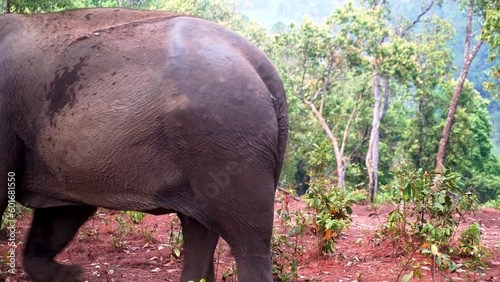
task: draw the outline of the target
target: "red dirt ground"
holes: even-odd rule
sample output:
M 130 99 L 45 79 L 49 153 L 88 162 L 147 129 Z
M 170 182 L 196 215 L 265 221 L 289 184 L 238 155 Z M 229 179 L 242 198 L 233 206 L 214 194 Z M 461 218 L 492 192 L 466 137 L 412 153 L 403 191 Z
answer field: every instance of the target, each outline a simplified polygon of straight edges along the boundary
M 80 230 L 78 235 L 64 252 L 58 256 L 57 260 L 65 264 L 79 264 L 85 266 L 87 281 L 145 281 L 149 282 L 162 281 L 179 281 L 183 258 L 176 259 L 169 245 L 169 232 L 180 230 L 176 221 L 172 230 L 171 222 L 176 219 L 175 215 L 154 216 L 148 215 L 138 224 L 131 223 L 129 216 L 119 212 L 100 209 Z M 379 207 L 379 217 L 368 217 L 374 210 L 368 205 L 355 205 L 353 209 L 353 221 L 350 228 L 339 238 L 335 248 L 335 254 L 325 257 L 318 257 L 316 248 L 314 235 L 307 235 L 298 242 L 306 247 L 304 253 L 296 257 L 299 262 L 299 281 L 395 281 L 403 268 L 403 262 L 411 255 L 392 256 L 391 243 L 378 240 L 376 235 L 377 229 L 394 206 L 386 205 Z M 463 273 L 459 277 L 454 273 L 452 281 L 500 281 L 500 211 L 492 209 L 483 209 L 475 216 L 466 216 L 467 224 L 478 222 L 482 232 L 483 242 L 489 249 L 492 255 L 489 267 L 482 276 L 468 277 Z M 18 260 L 16 268 L 17 272 L 14 276 L 6 274 L 7 265 L 0 265 L 0 281 L 30 281 L 23 269 L 19 258 L 31 220 L 31 214 L 26 214 L 20 218 L 17 224 L 19 243 L 17 250 Z M 221 240 L 215 254 L 216 263 L 217 281 L 223 281 L 221 272 L 230 272 L 234 260 L 226 243 Z M 290 210 L 305 210 L 305 202 L 296 201 L 289 199 Z M 415 263 L 429 263 L 429 258 L 418 254 L 414 256 Z M 0 254 L 6 254 L 8 247 L 4 238 L 0 238 Z M 423 281 L 431 281 L 430 270 L 422 269 Z M 275 209 L 282 207 L 283 194 L 279 193 Z M 117 242 L 126 240 L 122 247 L 112 245 L 113 240 Z M 117 219 L 125 219 L 124 228 L 120 228 Z M 435 276 L 437 281 L 446 281 L 439 273 Z M 283 226 L 276 216 L 276 226 Z M 126 231 L 127 235 L 119 235 L 119 230 Z M 234 276 L 224 281 L 237 281 Z M 406 269 L 401 277 L 411 270 Z M 134 229 L 130 235 L 130 227 Z

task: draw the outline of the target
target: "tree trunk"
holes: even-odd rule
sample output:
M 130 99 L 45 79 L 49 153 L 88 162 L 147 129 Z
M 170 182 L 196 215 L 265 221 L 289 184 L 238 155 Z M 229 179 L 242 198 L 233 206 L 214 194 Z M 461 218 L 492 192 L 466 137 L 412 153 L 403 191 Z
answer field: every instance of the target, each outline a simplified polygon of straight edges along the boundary
M 378 151 L 378 136 L 379 138 L 378 130 L 380 122 L 380 114 L 381 96 L 380 81 L 380 77 L 377 73 L 374 78 L 373 87 L 374 99 L 375 101 L 373 113 L 372 127 L 370 137 L 368 150 L 365 161 L 367 169 L 369 181 L 369 191 L 370 199 L 372 202 L 377 189 Z
M 6 12 L 7 14 L 11 13 L 11 0 L 7 0 L 6 5 Z
M 347 165 L 347 161 L 343 159 L 343 153 L 340 149 L 337 138 L 336 138 L 323 117 L 314 104 L 315 103 L 307 102 L 306 103 L 312 110 L 315 116 L 320 123 L 323 129 L 327 135 L 333 146 L 334 151 L 336 160 L 337 167 L 338 185 L 341 189 L 344 189 L 345 183 L 345 174 Z
M 370 199 L 372 202 L 378 189 L 378 176 L 379 154 L 379 130 L 381 121 L 387 111 L 389 94 L 389 77 L 383 77 L 385 90 L 384 99 L 384 105 L 382 110 L 382 100 L 380 80 L 380 76 L 376 74 L 374 79 L 373 88 L 374 96 L 375 100 L 373 117 L 372 128 L 370 136 L 369 146 L 365 161 L 367 168 L 369 179 L 369 192 Z
M 462 89 L 468 73 L 471 63 L 479 50 L 483 42 L 482 40 L 478 40 L 472 52 L 470 52 L 471 29 L 472 21 L 472 16 L 474 4 L 474 0 L 470 0 L 469 5 L 469 9 L 467 18 L 466 39 L 465 44 L 464 61 L 462 69 L 454 91 L 445 125 L 440 139 L 436 162 L 436 170 L 442 172 L 446 154 L 447 147 L 452 126 L 454 122 L 454 118 L 459 101 Z

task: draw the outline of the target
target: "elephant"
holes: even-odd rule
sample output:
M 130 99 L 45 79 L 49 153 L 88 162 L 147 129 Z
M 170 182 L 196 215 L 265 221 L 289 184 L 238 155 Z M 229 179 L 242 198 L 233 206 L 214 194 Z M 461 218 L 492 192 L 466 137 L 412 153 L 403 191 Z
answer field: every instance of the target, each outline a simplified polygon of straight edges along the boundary
M 275 192 L 283 163 L 288 133 L 287 101 L 282 81 L 275 67 L 264 53 L 239 35 L 214 23 L 196 17 L 160 11 L 144 11 L 113 8 L 97 8 L 33 15 L 9 14 L 0 16 L 0 202 L 1 215 L 13 197 L 7 184 L 15 174 L 15 201 L 33 209 L 33 220 L 23 252 L 23 267 L 33 281 L 85 281 L 82 266 L 58 264 L 54 259 L 69 243 L 79 229 L 98 207 L 116 210 L 134 210 L 156 215 L 175 213 L 179 216 L 185 240 L 181 281 L 214 281 L 214 253 L 219 237 L 227 241 L 236 260 L 239 281 L 272 281 L 270 242 L 272 235 Z

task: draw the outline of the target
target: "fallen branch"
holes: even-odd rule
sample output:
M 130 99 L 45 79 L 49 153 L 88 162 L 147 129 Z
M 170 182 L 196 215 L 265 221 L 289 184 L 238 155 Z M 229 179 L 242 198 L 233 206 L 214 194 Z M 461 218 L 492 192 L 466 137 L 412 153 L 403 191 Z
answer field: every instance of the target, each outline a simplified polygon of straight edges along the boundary
M 296 201 L 299 202 L 303 201 L 302 200 L 292 195 L 293 194 L 284 188 L 282 187 L 277 187 L 278 190 L 290 196 L 290 198 L 291 198 Z

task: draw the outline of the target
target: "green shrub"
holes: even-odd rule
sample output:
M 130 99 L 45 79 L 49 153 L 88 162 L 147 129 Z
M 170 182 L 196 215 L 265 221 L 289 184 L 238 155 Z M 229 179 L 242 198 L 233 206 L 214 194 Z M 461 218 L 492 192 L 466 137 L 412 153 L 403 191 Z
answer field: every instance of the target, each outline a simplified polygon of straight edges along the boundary
M 458 244 L 458 250 L 461 256 L 470 258 L 470 260 L 465 262 L 470 268 L 478 270 L 482 269 L 487 267 L 487 263 L 491 255 L 488 250 L 486 246 L 482 245 L 481 232 L 477 223 L 474 223 L 461 233 Z
M 500 197 L 495 198 L 497 199 L 492 199 L 483 204 L 482 206 L 486 208 L 493 208 L 499 210 L 500 210 Z
M 347 229 L 352 221 L 351 217 L 352 211 L 351 205 L 355 203 L 355 199 L 358 199 L 358 193 L 349 193 L 333 185 L 331 180 L 324 175 L 325 164 L 332 159 L 329 153 L 329 147 L 327 143 L 323 143 L 319 145 L 314 144 L 311 152 L 309 161 L 312 165 L 312 169 L 309 174 L 311 177 L 308 190 L 305 197 L 307 202 L 308 207 L 313 209 L 314 215 L 314 226 L 316 233 L 318 251 L 320 255 L 326 254 L 334 252 L 334 244 L 337 237 L 341 234 L 344 229 Z
M 136 211 L 128 211 L 125 213 L 129 216 L 133 223 L 137 224 L 141 222 L 146 215 L 145 213 Z
M 283 234 L 278 226 L 273 229 L 272 246 L 272 251 L 273 265 L 272 270 L 275 280 L 287 282 L 288 281 L 293 281 L 299 278 L 297 271 L 298 271 L 298 261 L 297 257 L 303 253 L 303 247 L 299 239 L 299 237 L 303 239 L 306 228 L 308 224 L 303 212 L 299 211 L 290 210 L 289 203 L 289 196 L 285 195 L 282 205 L 276 212 L 279 220 L 279 224 L 282 228 Z
M 318 250 L 320 254 L 333 253 L 335 240 L 344 230 L 349 228 L 349 226 L 352 221 L 351 217 L 352 211 L 351 205 L 355 203 L 354 199 L 350 197 L 348 193 L 339 188 L 332 185 L 331 180 L 323 177 L 312 178 L 310 183 L 310 187 L 306 195 L 307 206 L 314 210 L 316 234 L 318 246 Z
M 399 240 L 404 240 L 405 243 L 411 243 L 415 238 L 419 246 L 424 243 L 433 244 L 440 248 L 449 245 L 450 239 L 455 232 L 460 222 L 465 221 L 464 214 L 476 212 L 479 206 L 477 198 L 473 193 L 467 192 L 461 188 L 461 175 L 447 169 L 441 174 L 428 173 L 420 169 L 415 170 L 410 168 L 407 163 L 403 162 L 396 168 L 394 172 L 398 182 L 393 186 L 394 199 L 397 204 L 396 208 L 389 214 L 385 230 L 395 244 Z

